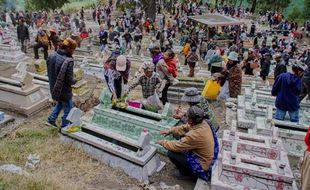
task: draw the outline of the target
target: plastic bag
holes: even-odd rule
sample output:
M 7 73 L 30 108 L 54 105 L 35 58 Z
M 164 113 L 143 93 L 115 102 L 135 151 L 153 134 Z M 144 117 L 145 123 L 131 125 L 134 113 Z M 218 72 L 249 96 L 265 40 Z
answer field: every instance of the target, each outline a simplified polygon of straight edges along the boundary
M 157 93 L 153 93 L 155 94 L 151 96 L 146 99 L 146 101 L 143 101 L 143 106 L 144 106 L 146 110 L 154 112 L 159 112 L 157 111 L 163 109 L 163 105 Z
M 216 100 L 218 95 L 220 92 L 221 87 L 219 83 L 216 81 L 211 79 L 209 80 L 208 80 L 203 90 L 202 95 L 202 96 L 208 98 L 206 99 Z

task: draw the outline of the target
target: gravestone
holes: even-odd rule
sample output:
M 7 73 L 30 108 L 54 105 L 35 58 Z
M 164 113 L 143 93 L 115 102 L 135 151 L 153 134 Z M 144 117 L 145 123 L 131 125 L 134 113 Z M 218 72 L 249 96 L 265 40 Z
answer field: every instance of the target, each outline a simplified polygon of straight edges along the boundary
M 159 171 L 164 167 L 165 163 L 160 161 L 159 157 L 156 152 L 156 148 L 151 146 L 151 135 L 145 128 L 140 134 L 137 140 L 132 140 L 132 139 L 122 135 L 93 124 L 81 124 L 81 131 L 69 133 L 64 127 L 61 131 L 61 141 L 64 143 L 70 143 L 82 149 L 92 157 L 109 165 L 109 166 L 122 169 L 125 173 L 132 177 L 142 181 L 147 181 L 151 175 Z M 73 123 L 69 127 L 81 122 L 78 116 L 82 114 L 77 108 L 71 110 L 67 119 Z
M 159 148 L 163 151 L 164 150 L 161 146 L 155 145 L 156 141 L 164 139 L 163 135 L 160 135 L 160 131 L 170 129 L 170 127 L 174 126 L 179 122 L 168 114 L 170 104 L 168 102 L 164 107 L 162 113 L 156 113 L 149 111 L 128 106 L 124 109 L 120 109 L 112 107 L 111 97 L 111 93 L 107 89 L 103 89 L 100 98 L 100 104 L 93 108 L 94 114 L 91 123 L 92 125 L 96 125 L 106 130 L 111 131 L 138 141 L 140 134 L 143 129 L 147 129 L 151 135 L 153 139 L 152 144 Z
M 26 57 L 25 53 L 22 52 L 20 46 L 19 48 L 15 42 L 16 41 L 14 41 L 9 44 L 0 44 L 0 63 L 15 64 L 19 64 L 17 63 L 25 61 L 29 58 L 27 57 Z
M 20 77 L 21 79 L 19 81 L 4 77 L 0 77 L 0 108 L 16 112 L 24 115 L 29 116 L 39 111 L 47 106 L 48 99 L 43 93 L 38 85 L 32 83 L 33 78 L 27 71 Z
M 47 65 L 45 60 L 43 59 L 37 59 L 39 60 L 35 60 L 34 64 L 36 72 L 36 74 L 43 75 L 43 76 L 47 75 Z

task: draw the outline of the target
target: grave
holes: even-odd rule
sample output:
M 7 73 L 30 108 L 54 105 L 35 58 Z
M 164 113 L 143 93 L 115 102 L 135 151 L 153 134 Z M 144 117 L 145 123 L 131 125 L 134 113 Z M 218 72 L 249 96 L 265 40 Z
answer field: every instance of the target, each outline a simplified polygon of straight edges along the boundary
M 267 190 L 287 189 L 288 190 L 297 190 L 297 186 L 287 158 L 287 156 L 283 156 L 283 159 L 277 160 L 268 159 L 268 158 L 259 157 L 252 155 L 241 154 L 237 153 L 237 144 L 233 143 L 231 152 L 224 150 L 213 168 L 212 172 L 211 189 L 214 190 L 234 190 L 238 189 Z
M 271 107 L 269 107 L 267 113 L 267 117 L 256 117 L 256 123 L 255 127 L 251 130 L 249 130 L 250 135 L 251 134 L 257 134 L 261 135 L 270 136 L 270 135 L 276 126 L 277 127 L 279 132 L 279 137 L 281 138 L 285 148 L 289 155 L 297 156 L 299 157 L 303 155 L 304 151 L 305 149 L 306 151 L 306 146 L 304 142 L 304 137 L 308 129 L 308 125 L 302 125 L 300 124 L 287 121 L 281 121 L 273 119 L 272 118 L 272 111 Z
M 44 95 L 42 91 L 38 85 L 33 84 L 33 78 L 28 72 L 24 72 L 20 78 L 20 80 L 16 80 L 4 77 L 0 77 L 0 108 L 12 111 L 28 116 L 32 115 L 47 106 L 48 98 Z
M 88 81 L 84 80 L 84 71 L 80 68 L 74 68 L 74 79 L 77 81 L 76 84 L 72 85 L 72 91 L 74 96 L 79 96 L 81 97 L 87 94 L 89 91 L 88 87 L 87 82 Z
M 278 129 L 276 128 L 273 129 L 271 138 L 269 137 L 258 135 L 239 132 L 236 131 L 236 123 L 235 119 L 232 123 L 231 130 L 224 130 L 222 140 L 222 149 L 227 151 L 231 151 L 233 143 L 237 143 L 237 153 L 241 154 L 254 155 L 258 157 L 266 158 L 274 160 L 284 160 L 287 153 L 286 153 L 281 140 L 278 137 Z
M 80 110 L 75 108 L 70 111 L 67 119 L 72 122 L 71 126 L 80 125 L 81 127 L 81 131 L 71 133 L 67 132 L 65 128 L 61 130 L 61 141 L 64 143 L 70 143 L 82 149 L 92 157 L 107 164 L 112 167 L 120 168 L 127 174 L 132 177 L 142 181 L 147 181 L 150 176 L 159 171 L 164 167 L 165 163 L 160 161 L 159 157 L 156 152 L 156 148 L 151 145 L 151 135 L 146 129 L 141 132 L 137 140 L 134 140 L 114 132 L 92 124 L 81 125 L 80 115 L 82 115 Z
M 200 93 L 203 90 L 205 83 L 206 78 L 198 77 L 193 78 L 187 77 L 178 77 L 179 83 L 173 86 L 170 86 L 168 90 L 168 101 L 175 104 L 179 104 L 181 103 L 181 99 L 184 93 L 184 91 L 186 88 L 193 87 L 197 88 Z
M 43 59 L 37 59 L 39 60 L 35 60 L 34 63 L 35 68 L 36 72 L 36 74 L 42 75 L 45 76 L 47 75 L 47 65 L 45 60 Z
M 152 144 L 159 148 L 162 152 L 164 150 L 161 146 L 155 145 L 156 141 L 164 139 L 164 137 L 160 135 L 160 131 L 169 129 L 177 124 L 178 120 L 175 119 L 168 115 L 170 105 L 168 102 L 164 107 L 162 113 L 156 113 L 149 111 L 128 106 L 124 109 L 120 109 L 112 107 L 111 97 L 111 93 L 107 89 L 103 89 L 103 90 L 100 96 L 100 104 L 93 109 L 94 113 L 90 124 L 95 125 L 104 129 L 108 131 L 112 131 L 119 134 L 130 138 L 134 140 L 138 140 L 140 134 L 143 129 L 147 129 L 153 138 Z
M 0 44 L 0 63 L 17 64 L 20 62 L 25 61 L 29 58 L 27 57 L 26 57 L 25 53 L 22 52 L 20 47 L 18 46 L 17 45 L 15 41 L 13 41 L 9 44 Z
M 268 137 L 257 135 L 236 132 L 236 121 L 232 121 L 232 125 L 231 130 L 225 130 L 223 134 L 223 138 L 221 142 L 222 147 L 220 153 L 219 158 L 212 170 L 211 189 L 221 190 L 250 189 L 275 189 L 292 189 L 297 190 L 296 182 L 295 182 L 293 174 L 291 170 L 286 152 L 281 141 L 278 137 L 278 131 L 275 127 L 271 133 L 273 137 Z

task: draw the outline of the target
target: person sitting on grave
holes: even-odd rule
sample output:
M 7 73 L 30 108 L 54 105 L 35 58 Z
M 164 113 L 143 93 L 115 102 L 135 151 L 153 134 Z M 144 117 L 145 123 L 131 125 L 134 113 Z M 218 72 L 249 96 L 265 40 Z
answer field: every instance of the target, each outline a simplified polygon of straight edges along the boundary
M 158 74 L 154 72 L 154 70 L 155 68 L 153 63 L 144 63 L 143 68 L 144 72 L 145 73 L 141 76 L 130 86 L 125 94 L 125 96 L 137 86 L 140 85 L 142 86 L 142 90 L 143 98 L 146 99 L 151 96 L 154 95 L 155 91 L 159 93 L 159 89 L 161 82 L 161 80 Z
M 307 67 L 307 66 L 302 63 L 297 63 L 293 64 L 292 69 L 293 73 L 287 72 L 279 75 L 276 79 L 272 89 L 272 95 L 277 97 L 276 98 L 275 106 L 277 108 L 275 116 L 275 119 L 282 120 L 286 119 L 285 118 L 286 112 L 288 112 L 290 117 L 290 121 L 293 122 L 299 122 L 299 111 L 300 107 L 299 96 L 301 92 L 301 78 L 303 74 Z
M 41 28 L 39 29 L 35 42 L 36 40 L 36 43 L 33 48 L 34 48 L 35 59 L 39 59 L 39 51 L 38 53 L 39 48 L 43 48 L 44 54 L 44 59 L 46 60 L 48 56 L 49 39 L 48 36 L 45 31 Z
M 48 76 L 49 80 L 50 90 L 53 100 L 57 102 L 52 112 L 48 118 L 48 124 L 52 126 L 57 127 L 56 122 L 58 116 L 62 109 L 64 109 L 64 113 L 61 126 L 62 128 L 67 126 L 70 122 L 66 119 L 69 113 L 73 106 L 72 96 L 73 97 L 72 91 L 72 87 L 70 87 L 76 83 L 76 81 L 74 78 L 73 68 L 74 64 L 72 56 L 77 46 L 76 42 L 72 38 L 67 38 L 63 43 L 58 51 L 50 55 L 47 60 Z
M 130 71 L 130 67 L 131 65 L 129 59 L 128 59 L 123 55 L 118 55 L 116 59 L 112 58 L 108 58 L 110 59 L 104 64 L 104 76 L 107 83 L 110 91 L 112 94 L 112 99 L 120 99 L 122 95 L 122 89 L 123 84 L 127 85 Z
M 191 106 L 187 112 L 188 118 L 187 124 L 175 127 L 173 127 L 169 130 L 161 131 L 160 134 L 165 136 L 172 135 L 183 136 L 180 140 L 176 141 L 162 140 L 155 142 L 168 150 L 168 156 L 172 163 L 176 166 L 179 171 L 177 175 L 178 177 L 187 176 L 193 178 L 200 178 L 207 181 L 211 177 L 212 167 L 217 159 L 219 150 L 219 146 L 217 137 L 215 131 L 204 121 L 204 117 L 205 113 L 202 109 L 196 106 Z
M 310 166 L 310 125 L 309 128 L 307 132 L 304 140 L 307 147 L 307 149 L 304 154 L 303 160 L 301 164 L 301 188 L 302 190 L 306 190 L 310 189 L 310 168 L 309 170 Z

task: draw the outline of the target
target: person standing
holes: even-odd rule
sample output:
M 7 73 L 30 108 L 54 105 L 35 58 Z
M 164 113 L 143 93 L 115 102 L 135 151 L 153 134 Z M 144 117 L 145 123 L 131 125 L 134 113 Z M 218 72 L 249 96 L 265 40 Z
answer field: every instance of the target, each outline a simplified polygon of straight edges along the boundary
M 49 38 L 45 31 L 41 28 L 39 29 L 35 42 L 36 40 L 36 43 L 33 48 L 34 48 L 35 59 L 39 59 L 39 54 L 38 52 L 39 48 L 43 48 L 44 52 L 44 59 L 47 60 L 48 56 L 49 39 Z
M 280 74 L 288 72 L 287 71 L 286 64 L 285 64 L 283 60 L 282 62 L 282 55 L 279 53 L 277 53 L 274 57 L 275 62 L 276 60 L 276 66 L 274 72 L 274 79 L 276 79 Z
M 230 52 L 229 56 L 228 57 L 227 69 L 229 73 L 228 74 L 227 81 L 228 79 L 228 84 L 229 94 L 231 98 L 237 98 L 241 93 L 242 75 L 242 71 L 239 62 L 238 57 L 238 53 L 234 52 Z
M 291 123 L 292 122 L 299 122 L 299 107 L 300 109 L 299 97 L 301 90 L 301 77 L 304 73 L 305 67 L 302 63 L 297 63 L 299 64 L 294 64 L 292 68 L 293 73 L 288 72 L 282 74 L 277 77 L 273 86 L 272 91 L 272 96 L 276 96 L 276 100 L 275 105 L 277 109 L 276 110 L 275 119 L 282 120 L 284 120 L 287 111 L 289 114 Z
M 19 40 L 21 44 L 21 48 L 24 53 L 27 53 L 26 40 L 29 40 L 29 31 L 24 22 L 24 20 L 20 20 L 19 24 L 17 28 L 17 34 L 18 40 Z
M 307 147 L 307 149 L 304 153 L 303 162 L 302 160 L 301 169 L 301 190 L 306 190 L 310 189 L 310 155 L 310 125 L 309 128 L 307 132 L 304 140 Z
M 308 54 L 307 59 L 306 57 L 305 63 L 307 66 L 307 67 L 302 78 L 302 87 L 300 97 L 300 101 L 302 101 L 308 94 L 308 98 L 310 101 L 310 54 Z
M 265 52 L 264 57 L 261 61 L 261 67 L 260 76 L 265 83 L 268 76 L 270 71 L 271 59 L 271 55 L 270 53 L 266 53 Z
M 56 101 L 56 104 L 48 118 L 48 124 L 52 126 L 57 127 L 56 122 L 58 116 L 62 109 L 64 110 L 64 114 L 62 118 L 61 128 L 66 127 L 70 122 L 66 119 L 69 113 L 73 106 L 73 102 L 72 98 L 73 96 L 72 91 L 72 87 L 70 87 L 76 83 L 76 81 L 74 78 L 73 68 L 74 64 L 73 58 L 72 56 L 77 46 L 76 42 L 70 38 L 64 39 L 64 41 L 59 50 L 48 57 L 47 61 L 48 75 L 50 88 L 50 92 L 54 101 Z

